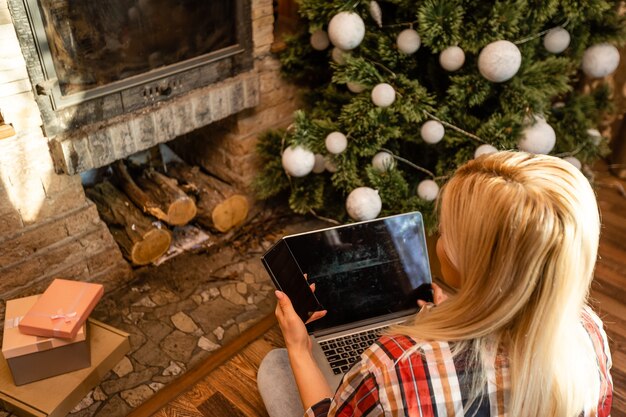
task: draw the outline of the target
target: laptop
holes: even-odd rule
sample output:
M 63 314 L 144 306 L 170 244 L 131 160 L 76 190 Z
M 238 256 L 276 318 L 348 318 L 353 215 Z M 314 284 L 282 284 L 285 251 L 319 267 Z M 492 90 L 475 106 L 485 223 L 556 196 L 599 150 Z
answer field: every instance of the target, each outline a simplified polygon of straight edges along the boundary
M 316 284 L 315 296 L 323 308 L 328 311 L 327 316 L 306 325 L 312 339 L 314 357 L 332 389 L 338 386 L 344 373 L 358 360 L 361 353 L 375 341 L 386 327 L 406 320 L 417 312 L 417 299 L 432 300 L 431 277 L 422 216 L 420 212 L 411 212 L 382 218 L 286 236 L 269 249 L 261 260 L 276 284 L 275 274 L 283 273 L 284 257 L 278 266 L 272 253 L 276 247 L 286 247 L 302 273 L 307 273 L 308 282 Z M 292 278 L 300 279 L 302 275 Z

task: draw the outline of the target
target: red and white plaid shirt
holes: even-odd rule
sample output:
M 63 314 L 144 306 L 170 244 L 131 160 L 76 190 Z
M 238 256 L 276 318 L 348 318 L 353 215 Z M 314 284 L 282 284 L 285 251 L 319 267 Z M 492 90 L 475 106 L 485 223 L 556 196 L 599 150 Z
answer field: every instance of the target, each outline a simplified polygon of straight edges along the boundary
M 406 336 L 395 335 L 382 337 L 362 354 L 361 361 L 355 364 L 345 375 L 334 397 L 320 401 L 305 412 L 305 417 L 346 416 L 393 416 L 446 417 L 458 416 L 493 417 L 506 415 L 505 405 L 510 386 L 508 362 L 504 355 L 498 354 L 487 370 L 488 378 L 486 395 L 464 411 L 469 393 L 472 370 L 466 367 L 467 360 L 462 355 L 452 356 L 449 344 L 445 342 L 422 342 Z M 612 399 L 612 381 L 609 372 L 611 360 L 607 339 L 600 320 L 590 309 L 584 309 L 582 316 L 582 322 L 589 335 L 597 354 L 601 384 L 601 398 L 597 411 L 585 411 L 585 417 L 609 417 Z

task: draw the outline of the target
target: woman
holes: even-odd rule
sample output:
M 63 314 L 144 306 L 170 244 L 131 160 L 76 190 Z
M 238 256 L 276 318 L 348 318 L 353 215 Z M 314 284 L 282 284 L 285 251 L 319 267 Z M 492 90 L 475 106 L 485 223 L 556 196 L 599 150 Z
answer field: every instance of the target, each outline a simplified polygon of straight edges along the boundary
M 586 178 L 570 164 L 556 157 L 509 152 L 500 152 L 472 160 L 459 168 L 443 189 L 440 199 L 440 238 L 436 245 L 444 281 L 457 289 L 456 294 L 433 308 L 423 308 L 412 321 L 393 328 L 362 354 L 361 361 L 353 366 L 333 396 L 312 358 L 306 328 L 294 313 L 287 295 L 277 292 L 278 304 L 276 314 L 285 339 L 289 361 L 306 415 L 315 416 L 443 415 L 545 417 L 609 416 L 612 398 L 611 361 L 606 337 L 599 318 L 585 305 L 597 255 L 600 222 L 595 196 Z M 259 370 L 260 390 L 271 413 L 274 405 L 262 381 L 279 354 L 272 354 Z

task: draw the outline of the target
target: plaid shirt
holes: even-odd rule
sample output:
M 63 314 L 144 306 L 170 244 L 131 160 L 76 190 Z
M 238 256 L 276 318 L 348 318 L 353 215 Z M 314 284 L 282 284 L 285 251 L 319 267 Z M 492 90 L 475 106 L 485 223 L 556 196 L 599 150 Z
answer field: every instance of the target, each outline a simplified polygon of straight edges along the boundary
M 422 342 L 406 336 L 395 335 L 382 337 L 362 354 L 361 360 L 346 373 L 334 397 L 325 399 L 314 405 L 305 412 L 305 417 L 338 416 L 393 416 L 446 417 L 467 415 L 476 417 L 505 416 L 506 397 L 510 388 L 508 361 L 500 352 L 487 370 L 488 386 L 484 397 L 474 402 L 468 410 L 464 411 L 469 393 L 469 382 L 472 376 L 472 370 L 466 367 L 467 360 L 462 355 L 452 356 L 449 344 L 445 342 Z M 601 381 L 602 397 L 597 411 L 585 411 L 584 416 L 606 417 L 610 415 L 612 396 L 612 382 L 609 372 L 611 361 L 606 335 L 599 318 L 589 309 L 584 309 L 582 316 L 582 322 L 589 335 L 597 354 Z

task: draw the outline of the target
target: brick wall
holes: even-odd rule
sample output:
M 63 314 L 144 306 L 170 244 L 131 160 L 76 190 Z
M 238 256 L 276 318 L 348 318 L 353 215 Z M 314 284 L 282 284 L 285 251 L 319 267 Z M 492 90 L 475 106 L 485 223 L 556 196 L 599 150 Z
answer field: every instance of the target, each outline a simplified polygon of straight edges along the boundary
M 78 175 L 55 174 L 48 139 L 43 134 L 41 117 L 35 101 L 32 89 L 7 5 L 7 0 L 0 0 L 0 106 L 7 123 L 13 123 L 17 135 L 0 141 L 0 296 L 0 318 L 4 316 L 4 300 L 40 292 L 57 276 L 103 283 L 109 289 L 127 282 L 131 277 L 130 270 L 104 223 L 100 220 L 93 204 L 86 198 Z M 184 140 L 192 143 L 191 148 L 199 151 L 204 166 L 248 190 L 257 166 L 254 150 L 257 135 L 269 128 L 287 125 L 297 105 L 294 88 L 280 80 L 278 61 L 269 53 L 273 39 L 273 9 L 271 0 L 252 0 L 253 36 L 255 60 L 254 71 L 258 75 L 260 86 L 259 105 L 227 119 L 215 127 L 211 125 L 188 134 Z

